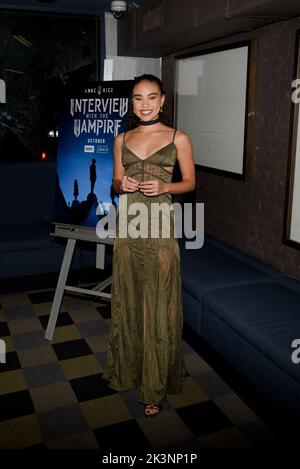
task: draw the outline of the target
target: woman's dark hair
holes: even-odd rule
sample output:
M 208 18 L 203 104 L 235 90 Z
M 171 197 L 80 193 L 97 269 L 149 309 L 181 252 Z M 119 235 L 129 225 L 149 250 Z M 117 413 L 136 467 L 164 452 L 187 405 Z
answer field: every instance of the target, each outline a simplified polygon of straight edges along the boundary
M 142 81 L 149 81 L 155 83 L 158 87 L 162 95 L 166 94 L 165 93 L 163 87 L 162 81 L 159 78 L 152 74 L 145 74 L 135 77 L 131 88 L 131 100 L 134 87 L 139 83 Z
M 134 88 L 137 84 L 143 81 L 149 81 L 157 85 L 162 95 L 165 95 L 165 93 L 162 82 L 158 77 L 152 74 L 142 74 L 142 75 L 135 77 L 132 84 L 131 89 L 129 107 L 128 118 L 126 128 L 126 130 L 131 130 L 139 125 L 139 120 L 133 111 L 132 97 Z M 167 125 L 171 125 L 172 119 L 171 121 L 167 107 L 166 100 L 165 100 L 163 112 L 160 115 L 161 122 Z

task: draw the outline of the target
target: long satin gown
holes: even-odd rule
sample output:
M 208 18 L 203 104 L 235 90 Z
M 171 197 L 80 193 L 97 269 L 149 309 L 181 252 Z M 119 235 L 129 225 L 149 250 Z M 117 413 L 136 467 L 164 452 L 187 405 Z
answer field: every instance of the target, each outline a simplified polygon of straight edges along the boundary
M 120 195 L 117 219 L 116 236 L 113 248 L 112 286 L 111 291 L 111 322 L 109 336 L 107 362 L 102 376 L 108 381 L 111 388 L 121 391 L 133 388 L 139 388 L 139 402 L 161 404 L 167 397 L 167 393 L 181 395 L 186 376 L 182 345 L 183 310 L 182 303 L 179 244 L 174 234 L 174 212 L 169 219 L 170 236 L 163 237 L 162 222 L 167 212 L 163 212 L 158 216 L 151 217 L 151 204 L 165 202 L 168 208 L 172 203 L 172 196 L 166 193 L 158 196 L 147 196 L 138 190 L 132 193 L 124 193 Z M 126 146 L 124 133 L 122 152 L 122 161 L 126 175 L 131 176 L 140 181 L 157 179 L 166 182 L 172 182 L 172 168 L 176 164 L 177 150 L 174 141 L 175 129 L 172 141 L 143 160 Z M 129 207 L 136 202 L 143 202 L 149 210 L 147 215 L 149 227 L 160 221 L 158 237 L 120 237 L 119 220 L 123 227 L 137 217 L 138 212 L 133 215 L 128 215 Z

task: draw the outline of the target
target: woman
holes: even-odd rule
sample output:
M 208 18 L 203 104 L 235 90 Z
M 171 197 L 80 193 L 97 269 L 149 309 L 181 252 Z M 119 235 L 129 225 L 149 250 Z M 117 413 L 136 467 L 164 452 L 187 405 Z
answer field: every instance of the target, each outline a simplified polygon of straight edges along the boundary
M 139 389 L 139 400 L 144 406 L 145 416 L 153 417 L 159 413 L 167 393 L 178 394 L 182 392 L 185 379 L 185 369 L 182 348 L 182 330 L 183 320 L 180 269 L 180 256 L 178 240 L 174 236 L 174 222 L 173 213 L 169 212 L 170 235 L 164 237 L 161 224 L 157 235 L 153 237 L 151 229 L 160 222 L 167 226 L 167 211 L 165 210 L 156 217 L 151 210 L 157 203 L 164 203 L 170 208 L 172 200 L 171 194 L 178 194 L 195 190 L 195 170 L 190 139 L 185 132 L 173 129 L 160 122 L 160 116 L 165 100 L 165 94 L 160 79 L 150 74 L 145 74 L 134 79 L 131 96 L 134 114 L 139 120 L 139 125 L 132 130 L 118 135 L 114 143 L 114 172 L 113 187 L 120 195 L 116 234 L 113 251 L 113 265 L 111 299 L 111 325 L 109 337 L 107 365 L 102 376 L 109 381 L 109 386 L 120 391 L 135 387 Z M 142 207 L 139 225 L 148 226 L 147 237 L 132 235 L 120 236 L 120 229 L 132 224 L 131 234 L 137 226 L 134 222 L 138 215 L 129 210 L 137 203 Z M 171 183 L 172 173 L 177 157 L 182 177 L 182 182 Z

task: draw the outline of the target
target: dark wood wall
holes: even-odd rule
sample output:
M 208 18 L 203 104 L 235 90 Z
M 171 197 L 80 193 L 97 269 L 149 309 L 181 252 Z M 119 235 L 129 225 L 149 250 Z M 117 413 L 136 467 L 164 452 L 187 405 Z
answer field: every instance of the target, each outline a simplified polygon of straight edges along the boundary
M 300 250 L 282 243 L 285 202 L 287 168 L 289 149 L 289 138 L 291 113 L 291 100 L 296 38 L 296 32 L 300 27 L 300 17 L 291 20 L 280 22 L 254 30 L 180 51 L 180 53 L 199 50 L 247 39 L 256 38 L 257 46 L 255 88 L 255 104 L 254 133 L 252 151 L 248 156 L 249 168 L 249 177 L 247 181 L 235 179 L 197 169 L 197 185 L 196 194 L 197 202 L 204 202 L 205 231 L 279 268 L 288 275 L 300 280 Z M 162 79 L 168 92 L 167 99 L 172 103 L 174 90 L 175 60 L 174 53 L 163 57 L 162 64 Z

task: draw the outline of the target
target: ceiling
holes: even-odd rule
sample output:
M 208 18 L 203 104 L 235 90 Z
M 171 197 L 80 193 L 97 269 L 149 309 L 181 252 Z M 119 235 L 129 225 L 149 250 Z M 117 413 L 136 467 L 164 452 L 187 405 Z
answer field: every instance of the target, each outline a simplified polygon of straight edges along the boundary
M 66 13 L 81 14 L 92 14 L 94 15 L 100 12 L 110 11 L 111 0 L 0 0 L 0 9 L 26 10 L 30 11 Z M 127 4 L 134 4 L 138 6 L 145 2 L 145 0 L 127 0 Z

